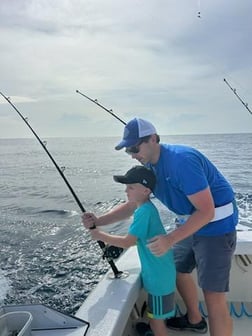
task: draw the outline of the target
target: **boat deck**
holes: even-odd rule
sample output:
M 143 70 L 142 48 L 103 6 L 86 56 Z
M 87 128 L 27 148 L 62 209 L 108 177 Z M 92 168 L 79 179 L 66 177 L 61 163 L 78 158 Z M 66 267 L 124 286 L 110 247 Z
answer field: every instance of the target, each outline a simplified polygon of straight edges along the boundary
M 236 318 L 232 320 L 234 324 L 234 329 L 233 336 L 251 336 L 252 318 Z M 50 336 L 58 335 L 63 336 L 67 336 L 84 335 L 85 330 L 83 330 L 83 334 L 79 328 L 76 330 L 61 330 L 59 334 L 59 330 L 50 330 L 49 335 L 50 333 Z M 168 331 L 167 336 L 186 336 L 195 335 L 195 332 L 185 331 L 178 331 L 167 329 Z M 32 330 L 30 335 L 33 336 L 48 336 L 48 330 L 42 330 L 36 331 Z M 132 330 L 128 330 L 128 331 L 127 335 L 132 336 L 139 336 L 139 335 L 133 327 Z M 208 336 L 210 335 L 208 331 L 205 335 Z
M 251 333 L 252 323 L 252 318 L 237 318 L 233 319 L 233 325 L 234 327 L 233 336 L 250 336 L 252 332 Z M 195 335 L 195 332 L 183 331 L 181 331 L 181 332 L 168 329 L 168 335 L 166 336 L 178 336 L 182 335 L 184 336 Z M 205 335 L 207 336 L 210 335 L 209 330 Z
M 252 318 L 246 318 L 234 318 L 233 321 L 234 330 L 233 332 L 233 336 L 251 336 L 252 320 Z M 167 336 L 188 336 L 197 335 L 197 333 L 190 331 L 177 331 L 169 329 L 167 329 Z M 132 336 L 139 336 L 134 327 L 134 329 L 128 331 L 127 335 Z M 208 336 L 210 335 L 209 331 L 203 335 Z

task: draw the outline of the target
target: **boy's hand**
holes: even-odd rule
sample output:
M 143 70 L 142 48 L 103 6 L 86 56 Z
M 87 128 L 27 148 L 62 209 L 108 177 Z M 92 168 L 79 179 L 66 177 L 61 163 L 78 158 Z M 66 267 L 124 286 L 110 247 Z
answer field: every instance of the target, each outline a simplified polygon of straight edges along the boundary
M 100 240 L 100 231 L 99 230 L 95 228 L 95 229 L 90 230 L 90 233 L 93 240 Z

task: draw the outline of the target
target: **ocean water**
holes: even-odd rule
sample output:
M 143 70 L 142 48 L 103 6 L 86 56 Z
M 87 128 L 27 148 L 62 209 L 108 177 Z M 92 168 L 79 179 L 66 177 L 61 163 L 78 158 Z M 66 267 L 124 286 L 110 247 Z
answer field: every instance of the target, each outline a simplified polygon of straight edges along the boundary
M 43 303 L 66 313 L 75 313 L 99 279 L 110 267 L 102 257 L 102 253 L 97 243 L 91 240 L 89 234 L 81 224 L 81 210 L 61 177 L 45 152 L 36 139 L 0 139 L 0 286 L 0 304 L 35 303 Z M 113 181 L 113 174 L 123 174 L 137 162 L 122 151 L 117 152 L 113 149 L 119 138 L 53 138 L 47 139 L 47 148 L 59 166 L 63 169 L 66 177 L 86 211 L 92 211 L 100 215 L 125 199 L 124 186 Z M 228 179 L 236 192 L 238 205 L 240 212 L 240 223 L 252 227 L 252 134 L 229 134 L 211 135 L 161 136 L 163 142 L 186 144 L 196 147 L 208 156 Z M 175 216 L 154 199 L 160 211 L 165 227 L 170 228 Z M 106 230 L 118 233 L 125 233 L 129 224 L 129 220 L 106 227 Z

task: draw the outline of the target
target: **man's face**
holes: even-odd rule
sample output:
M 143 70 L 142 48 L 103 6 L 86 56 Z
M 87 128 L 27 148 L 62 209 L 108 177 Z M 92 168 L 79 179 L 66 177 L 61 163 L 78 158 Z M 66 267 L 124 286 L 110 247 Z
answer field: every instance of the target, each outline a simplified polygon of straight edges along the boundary
M 148 140 L 144 142 L 138 143 L 134 146 L 133 146 L 126 148 L 126 153 L 128 153 L 132 158 L 137 160 L 138 161 L 142 164 L 152 163 L 156 163 L 151 161 L 153 161 L 153 157 L 155 152 L 154 145 L 156 145 L 156 144 L 152 136 Z

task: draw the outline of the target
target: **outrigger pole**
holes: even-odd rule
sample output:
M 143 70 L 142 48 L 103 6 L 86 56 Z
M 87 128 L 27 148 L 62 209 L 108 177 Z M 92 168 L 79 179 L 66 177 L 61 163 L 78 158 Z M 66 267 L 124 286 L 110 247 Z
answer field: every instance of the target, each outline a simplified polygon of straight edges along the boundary
M 87 212 L 86 211 L 76 194 L 67 179 L 63 173 L 64 169 L 60 168 L 46 147 L 46 143 L 41 140 L 40 138 L 31 126 L 28 121 L 28 118 L 24 117 L 21 113 L 16 107 L 10 100 L 10 98 L 5 96 L 2 92 L 0 92 L 1 96 L 7 101 L 18 114 L 25 123 L 29 128 L 36 138 L 47 154 L 53 163 L 60 175 L 63 179 L 69 189 L 71 193 L 82 212 L 83 213 Z M 103 252 L 103 256 L 107 261 L 111 267 L 115 278 L 120 278 L 123 272 L 118 270 L 111 256 L 110 256 L 106 246 L 103 241 L 98 241 L 98 243 Z M 112 250 L 112 254 L 116 255 L 117 254 L 113 251 Z
M 125 125 L 126 125 L 126 122 L 124 121 L 116 115 L 113 112 L 111 108 L 110 110 L 106 108 L 106 107 L 99 103 L 97 99 L 93 99 L 84 94 L 78 90 L 76 90 L 76 94 L 77 93 L 83 96 L 89 100 L 103 109 L 114 117 L 118 120 Z
M 231 86 L 225 78 L 224 77 L 224 81 L 236 96 L 245 107 L 251 115 L 252 113 L 252 111 L 249 109 L 248 104 L 243 101 L 237 93 L 235 88 L 232 88 Z

